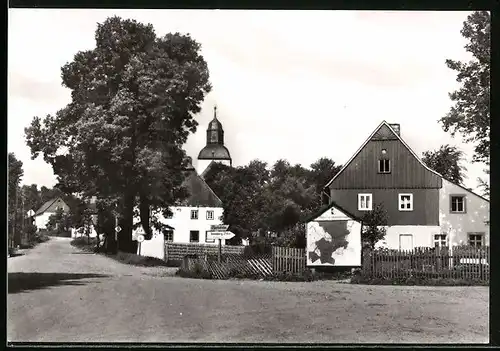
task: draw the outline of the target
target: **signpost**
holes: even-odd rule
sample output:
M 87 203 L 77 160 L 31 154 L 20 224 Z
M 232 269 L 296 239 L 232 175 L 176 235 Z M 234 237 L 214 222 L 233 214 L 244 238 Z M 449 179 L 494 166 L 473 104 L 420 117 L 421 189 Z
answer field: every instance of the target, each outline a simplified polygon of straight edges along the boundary
M 219 248 L 218 253 L 218 261 L 220 264 L 221 260 L 221 255 L 222 249 L 221 240 L 224 239 L 229 239 L 234 238 L 235 234 L 227 230 L 229 227 L 229 225 L 212 225 L 210 231 L 208 231 L 208 236 L 214 239 L 218 239 Z

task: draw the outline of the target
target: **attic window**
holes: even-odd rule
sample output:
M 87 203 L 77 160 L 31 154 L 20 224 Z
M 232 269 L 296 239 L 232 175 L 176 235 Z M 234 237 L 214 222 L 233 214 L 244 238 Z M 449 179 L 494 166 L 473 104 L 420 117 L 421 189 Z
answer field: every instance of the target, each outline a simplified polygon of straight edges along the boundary
M 388 159 L 379 159 L 378 162 L 378 173 L 390 173 L 391 171 L 390 165 L 391 167 L 390 160 Z

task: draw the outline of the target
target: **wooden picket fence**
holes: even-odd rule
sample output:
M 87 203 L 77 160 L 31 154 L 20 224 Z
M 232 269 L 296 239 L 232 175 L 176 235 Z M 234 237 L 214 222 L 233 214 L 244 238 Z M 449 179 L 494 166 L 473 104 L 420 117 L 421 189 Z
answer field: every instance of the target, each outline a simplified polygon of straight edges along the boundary
M 281 247 L 273 246 L 272 250 L 273 264 L 273 272 L 285 272 L 289 273 L 298 274 L 303 273 L 306 268 L 306 257 L 304 249 L 297 248 L 293 248 Z
M 448 247 L 424 248 L 417 248 L 411 251 L 405 250 L 391 250 L 385 249 L 373 250 L 365 250 L 363 253 L 362 274 L 369 277 L 398 278 L 406 278 L 412 276 L 416 276 L 428 278 L 447 278 L 473 280 L 488 282 L 490 277 L 490 272 L 489 268 L 490 260 L 490 252 L 489 247 L 484 247 L 478 248 L 467 246 L 453 248 L 452 253 Z
M 181 261 L 186 256 L 198 255 L 201 256 L 206 254 L 210 254 L 210 255 L 218 253 L 218 245 L 211 244 L 185 243 L 170 243 L 166 242 L 164 251 L 165 255 L 164 260 L 167 261 Z M 223 245 L 222 248 L 222 254 L 242 254 L 245 246 L 235 246 Z
M 298 249 L 282 247 L 272 247 L 272 254 L 262 254 L 254 256 L 243 256 L 242 253 L 223 253 L 221 262 L 218 262 L 217 254 L 207 251 L 202 253 L 185 255 L 182 259 L 181 269 L 190 271 L 197 270 L 201 270 L 208 273 L 215 279 L 226 279 L 239 276 L 246 277 L 264 278 L 273 274 L 282 272 L 300 274 L 306 269 L 306 258 L 304 249 Z
M 228 279 L 232 277 L 242 276 L 246 277 L 263 278 L 271 274 L 272 274 L 272 262 L 271 255 L 262 255 L 254 257 L 242 257 L 241 255 L 231 254 L 225 254 L 220 263 L 215 255 L 206 255 L 201 258 L 184 257 L 181 269 L 192 271 L 196 270 L 195 266 L 198 265 L 198 269 L 208 272 L 213 279 Z

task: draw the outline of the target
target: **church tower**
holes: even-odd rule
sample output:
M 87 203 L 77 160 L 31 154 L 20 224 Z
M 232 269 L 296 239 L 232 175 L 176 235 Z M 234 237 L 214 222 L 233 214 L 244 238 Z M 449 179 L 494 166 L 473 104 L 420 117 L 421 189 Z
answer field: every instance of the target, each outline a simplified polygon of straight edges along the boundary
M 232 160 L 228 149 L 224 145 L 224 132 L 221 124 L 217 117 L 217 109 L 215 105 L 214 110 L 214 119 L 208 124 L 207 133 L 206 146 L 201 150 L 198 156 L 197 173 L 202 176 L 208 170 L 210 165 L 214 162 L 218 162 L 232 167 Z

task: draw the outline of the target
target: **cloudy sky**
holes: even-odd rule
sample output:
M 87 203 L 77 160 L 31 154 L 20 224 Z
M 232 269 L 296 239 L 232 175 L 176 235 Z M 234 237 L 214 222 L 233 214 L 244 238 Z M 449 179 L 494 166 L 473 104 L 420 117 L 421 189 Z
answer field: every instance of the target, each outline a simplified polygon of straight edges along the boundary
M 469 12 L 270 11 L 178 10 L 9 9 L 8 25 L 8 149 L 24 162 L 24 183 L 52 186 L 57 182 L 51 168 L 41 157 L 31 161 L 29 148 L 24 143 L 24 128 L 29 125 L 33 117 L 54 113 L 70 101 L 70 91 L 61 86 L 60 68 L 79 51 L 93 48 L 96 25 L 113 15 L 153 24 L 158 35 L 174 32 L 188 33 L 202 45 L 202 52 L 208 64 L 213 90 L 206 98 L 202 111 L 196 118 L 200 124 L 198 131 L 189 138 L 186 149 L 196 165 L 197 153 L 205 145 L 206 127 L 213 114 L 213 105 L 217 104 L 219 117 L 225 129 L 225 141 L 236 166 L 247 164 L 251 159 L 260 159 L 271 164 L 281 157 L 306 166 L 323 156 L 329 157 L 339 164 L 346 162 L 382 120 L 401 124 L 401 135 L 417 154 L 447 143 L 460 147 L 470 161 L 472 155 L 472 145 L 463 144 L 461 137 L 451 138 L 436 121 L 451 108 L 448 92 L 457 88 L 455 73 L 446 67 L 445 58 L 469 60 L 460 31 Z M 484 177 L 483 165 L 467 163 L 466 186 L 476 189 L 478 176 Z

